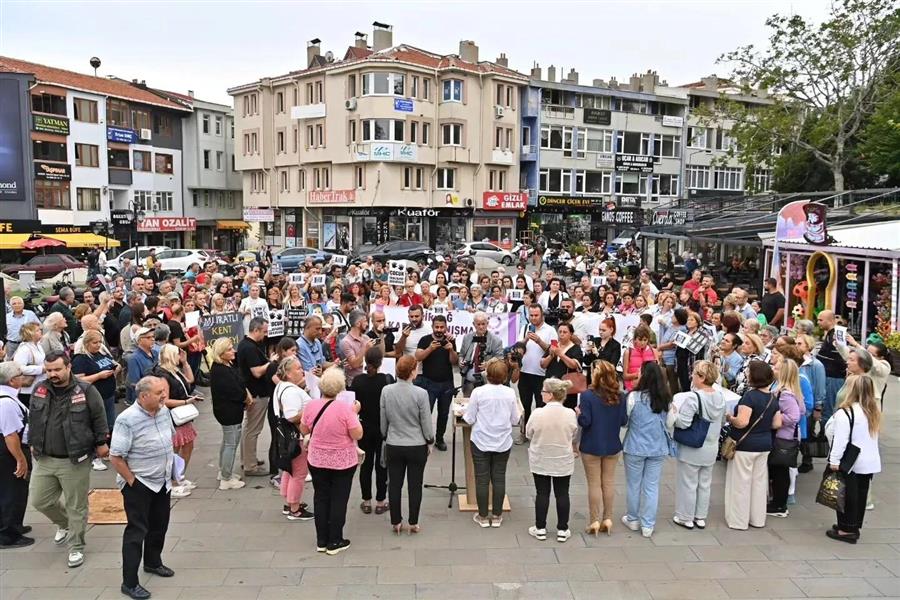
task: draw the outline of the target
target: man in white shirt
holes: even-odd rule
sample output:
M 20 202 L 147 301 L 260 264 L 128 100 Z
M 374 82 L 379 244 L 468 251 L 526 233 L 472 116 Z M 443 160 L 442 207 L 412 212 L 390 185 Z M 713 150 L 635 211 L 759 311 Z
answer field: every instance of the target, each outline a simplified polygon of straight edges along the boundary
M 401 330 L 401 335 L 396 344 L 396 348 L 402 348 L 403 355 L 410 356 L 414 356 L 420 340 L 424 337 L 432 333 L 432 329 L 430 325 L 423 322 L 423 309 L 421 305 L 411 305 L 408 310 L 409 324 Z
M 544 310 L 539 304 L 532 304 L 528 311 L 529 323 L 525 326 L 522 337 L 526 344 L 526 350 L 522 360 L 522 364 L 518 387 L 524 410 L 524 420 L 526 424 L 531 413 L 532 399 L 538 408 L 544 405 L 541 396 L 546 371 L 541 366 L 541 360 L 549 350 L 551 342 L 558 339 L 558 335 L 555 329 L 544 321 Z

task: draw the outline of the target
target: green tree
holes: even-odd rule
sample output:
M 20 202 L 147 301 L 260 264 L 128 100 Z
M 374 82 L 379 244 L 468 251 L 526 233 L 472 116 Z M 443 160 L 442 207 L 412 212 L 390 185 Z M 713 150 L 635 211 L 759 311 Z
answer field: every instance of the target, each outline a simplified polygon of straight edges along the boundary
M 747 167 L 748 172 L 757 166 L 776 164 L 773 147 L 800 149 L 831 171 L 835 191 L 845 190 L 845 170 L 853 157 L 852 144 L 869 117 L 892 90 L 886 83 L 900 67 L 900 55 L 896 50 L 900 32 L 900 10 L 894 0 L 842 0 L 834 6 L 828 19 L 818 26 L 796 15 L 774 15 L 765 21 L 771 32 L 768 49 L 757 49 L 750 44 L 724 55 L 718 60 L 733 64 L 733 81 L 740 82 L 745 91 L 766 89 L 769 93 L 765 104 L 724 101 L 718 103 L 715 118 L 733 121 L 731 133 L 739 145 L 734 153 Z
M 885 175 L 892 182 L 900 182 L 900 75 L 896 75 L 891 88 L 891 92 L 867 122 L 861 136 L 862 141 L 858 150 L 859 155 L 873 174 L 878 176 Z

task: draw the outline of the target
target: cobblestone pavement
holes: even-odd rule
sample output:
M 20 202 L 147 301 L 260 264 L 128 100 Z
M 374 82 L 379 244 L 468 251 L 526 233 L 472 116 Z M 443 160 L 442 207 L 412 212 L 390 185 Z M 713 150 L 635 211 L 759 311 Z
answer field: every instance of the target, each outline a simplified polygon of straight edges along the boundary
M 445 490 L 425 490 L 420 535 L 396 537 L 390 532 L 388 515 L 361 514 L 357 484 L 351 497 L 346 531 L 353 548 L 332 558 L 315 552 L 313 522 L 288 522 L 281 514 L 281 499 L 264 478 L 251 478 L 247 489 L 218 492 L 214 462 L 221 436 L 208 403 L 201 406 L 198 446 L 187 475 L 200 485 L 189 498 L 174 501 L 163 561 L 177 572 L 170 580 L 141 573 L 141 581 L 157 599 L 330 599 L 377 598 L 502 599 L 637 598 L 667 599 L 900 597 L 900 411 L 896 409 L 900 385 L 892 376 L 881 440 L 883 471 L 874 481 L 875 510 L 868 512 L 860 544 L 854 546 L 828 540 L 823 533 L 834 521 L 834 513 L 814 502 L 822 459 L 814 472 L 799 477 L 796 503 L 787 519 L 769 518 L 765 529 L 730 531 L 723 522 L 724 465 L 716 466 L 708 529 L 687 531 L 672 525 L 674 460 L 667 463 L 662 484 L 658 525 L 651 541 L 624 529 L 619 521 L 624 505 L 624 471 L 618 467 L 615 529 L 611 537 L 585 536 L 587 501 L 583 471 L 578 463 L 572 485 L 572 538 L 563 544 L 532 539 L 526 532 L 533 519 L 533 493 L 525 446 L 514 446 L 507 482 L 512 511 L 499 529 L 481 530 L 471 520 L 471 514 L 448 508 Z M 33 526 L 38 543 L 26 549 L 0 552 L 0 600 L 119 598 L 122 525 L 89 526 L 84 566 L 67 569 L 65 549 L 52 544 L 53 526 L 32 510 L 25 521 Z M 447 483 L 450 479 L 450 453 L 434 452 L 426 470 L 426 483 Z M 113 488 L 113 471 L 92 474 L 95 488 Z M 269 436 L 261 438 L 261 457 Z M 305 498 L 311 503 L 311 485 Z

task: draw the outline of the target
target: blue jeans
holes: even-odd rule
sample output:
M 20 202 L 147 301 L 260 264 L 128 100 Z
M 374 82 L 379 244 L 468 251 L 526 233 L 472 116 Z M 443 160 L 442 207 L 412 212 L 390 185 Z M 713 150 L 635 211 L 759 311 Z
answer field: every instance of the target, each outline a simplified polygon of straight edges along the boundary
M 114 423 L 116 419 L 115 396 L 114 394 L 113 396 L 103 399 L 109 434 L 112 434 Z
M 825 397 L 823 403 L 821 419 L 821 423 L 827 423 L 828 419 L 833 415 L 836 402 L 836 397 L 838 392 L 845 383 L 845 378 L 838 378 L 826 377 L 825 382 Z
M 436 403 L 438 407 L 435 434 L 435 441 L 442 441 L 448 421 L 450 405 L 452 401 L 454 385 L 453 380 L 442 382 L 434 381 L 420 375 L 415 379 L 415 385 L 427 391 L 429 398 L 430 409 L 433 410 Z
M 220 475 L 223 481 L 231 478 L 233 474 L 233 469 L 242 432 L 242 423 L 235 425 L 222 425 L 223 436 L 222 443 L 220 447 L 219 460 Z
M 659 483 L 663 466 L 666 456 L 652 457 L 644 457 L 625 453 L 624 461 L 627 489 L 627 509 L 626 516 L 629 521 L 640 521 L 641 527 L 652 529 L 655 525 L 658 506 Z

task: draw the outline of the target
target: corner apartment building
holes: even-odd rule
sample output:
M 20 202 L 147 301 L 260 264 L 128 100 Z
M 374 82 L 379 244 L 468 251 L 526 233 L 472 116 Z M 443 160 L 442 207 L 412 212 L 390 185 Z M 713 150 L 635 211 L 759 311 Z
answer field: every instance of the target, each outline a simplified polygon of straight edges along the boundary
M 146 89 L 117 79 L 98 77 L 0 56 L 0 71 L 30 74 L 36 84 L 30 89 L 32 121 L 31 136 L 34 177 L 34 201 L 43 232 L 66 234 L 67 248 L 78 248 L 104 241 L 91 233 L 90 223 L 100 221 L 121 224 L 125 213 L 133 213 L 135 206 L 149 216 L 167 217 L 181 214 L 182 189 L 181 168 L 182 141 L 181 120 L 191 109 L 161 97 Z M 133 228 L 118 225 L 112 238 L 131 241 Z M 177 236 L 159 235 L 159 243 L 177 243 Z M 141 243 L 155 241 L 156 234 L 144 234 Z
M 515 238 L 515 217 L 527 202 L 519 187 L 520 97 L 528 78 L 508 68 L 504 55 L 494 62 L 479 60 L 478 48 L 472 41 L 461 41 L 458 54 L 442 55 L 405 45 L 394 45 L 392 26 L 375 22 L 370 47 L 366 34 L 356 32 L 354 44 L 339 58 L 331 52 L 322 53 L 319 38 L 307 43 L 307 63 L 302 69 L 231 88 L 235 108 L 236 166 L 243 176 L 244 207 L 274 208 L 273 222 L 263 223 L 262 241 L 275 247 L 310 246 L 339 251 L 394 239 L 420 240 L 441 249 L 455 242 L 476 238 L 508 243 Z

